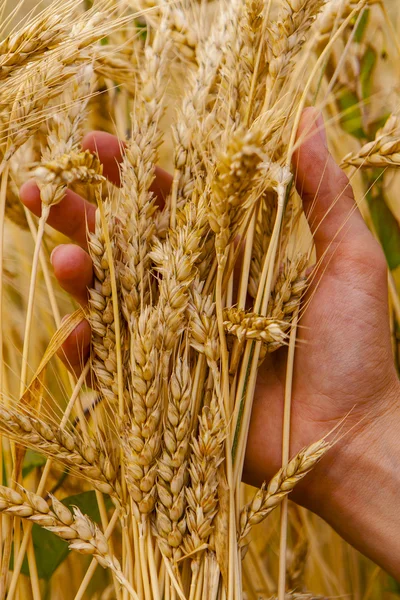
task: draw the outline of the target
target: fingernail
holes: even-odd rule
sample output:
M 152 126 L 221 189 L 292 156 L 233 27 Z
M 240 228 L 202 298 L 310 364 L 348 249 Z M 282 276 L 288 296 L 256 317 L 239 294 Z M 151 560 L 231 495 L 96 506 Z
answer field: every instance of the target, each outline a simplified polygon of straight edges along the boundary
M 318 113 L 320 114 L 316 120 L 316 127 L 318 131 L 318 133 L 324 145 L 324 147 L 328 149 L 328 143 L 327 136 L 324 119 L 322 113 Z
M 57 246 L 53 249 L 53 250 L 50 256 L 50 261 L 53 266 L 53 261 L 55 256 L 58 251 L 58 250 L 64 246 L 64 244 L 62 244 Z

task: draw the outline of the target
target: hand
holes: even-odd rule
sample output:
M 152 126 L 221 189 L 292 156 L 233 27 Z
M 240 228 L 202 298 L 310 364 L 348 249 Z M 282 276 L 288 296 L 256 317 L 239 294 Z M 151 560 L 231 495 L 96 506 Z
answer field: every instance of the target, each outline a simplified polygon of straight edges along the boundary
M 343 428 L 344 432 L 356 424 L 348 439 L 361 435 L 368 425 L 396 407 L 393 400 L 399 392 L 399 386 L 392 356 L 389 322 L 387 276 L 387 267 L 383 251 L 368 229 L 356 205 L 349 181 L 329 153 L 322 119 L 314 109 L 306 109 L 298 134 L 304 141 L 294 158 L 293 164 L 296 174 L 296 182 L 315 241 L 318 267 L 310 277 L 312 284 L 303 303 L 295 361 L 291 442 L 291 456 L 303 447 L 323 437 L 346 417 Z M 281 437 L 286 367 L 286 353 L 283 349 L 271 355 L 259 373 L 247 452 L 246 475 L 249 481 L 258 484 L 275 473 L 281 462 Z M 307 490 L 312 481 L 312 475 L 299 488 L 303 502 L 308 503 Z M 326 472 L 329 461 L 334 461 L 335 451 L 321 462 L 320 468 Z M 320 476 L 317 468 L 314 478 Z
M 397 433 L 399 384 L 392 360 L 387 295 L 387 268 L 382 251 L 367 228 L 356 206 L 348 180 L 329 154 L 321 120 L 313 109 L 308 109 L 303 116 L 299 133 L 305 140 L 293 159 L 297 185 L 315 240 L 318 266 L 312 278 L 313 282 L 304 303 L 299 329 L 299 340 L 295 358 L 291 442 L 291 454 L 324 436 L 348 414 L 344 427 L 352 430 L 323 460 L 296 490 L 293 498 L 323 516 L 356 546 L 395 573 L 399 574 L 390 557 L 380 551 L 375 542 L 379 537 L 381 521 L 374 516 L 360 521 L 358 508 L 369 501 L 368 491 L 373 488 L 377 506 L 386 500 L 387 518 L 392 514 L 387 505 L 392 496 L 386 488 L 381 499 L 377 462 L 366 460 L 372 442 L 380 441 L 380 450 L 372 456 L 385 455 L 382 438 L 391 452 Z M 245 479 L 257 485 L 268 479 L 279 469 L 281 462 L 281 440 L 286 354 L 284 348 L 269 357 L 259 372 L 245 465 Z M 52 261 L 56 277 L 62 287 L 83 305 L 87 302 L 87 289 L 92 283 L 92 264 L 86 249 L 86 219 L 90 230 L 94 228 L 95 208 L 73 192 L 67 191 L 65 199 L 51 210 L 48 223 L 80 245 L 62 245 L 53 252 Z M 117 138 L 103 133 L 92 133 L 84 139 L 83 147 L 97 152 L 104 165 L 104 174 L 112 183 L 119 185 L 118 163 L 122 157 Z M 90 331 L 88 323 L 83 322 L 63 345 L 65 360 L 78 375 L 89 351 Z M 36 215 L 40 214 L 40 194 L 35 182 L 28 182 L 21 189 L 22 202 Z M 167 195 L 172 177 L 159 169 L 153 189 L 160 199 Z M 397 495 L 397 480 L 389 466 L 385 471 L 393 480 L 391 491 Z M 349 526 L 349 514 L 353 520 L 353 527 Z M 348 505 L 349 492 L 353 501 Z

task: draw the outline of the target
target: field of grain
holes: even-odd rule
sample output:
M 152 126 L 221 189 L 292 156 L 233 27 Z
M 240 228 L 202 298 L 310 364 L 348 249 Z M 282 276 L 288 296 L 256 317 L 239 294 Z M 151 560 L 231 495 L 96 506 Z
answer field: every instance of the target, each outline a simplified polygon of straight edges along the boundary
M 43 0 L 2 1 L 0 58 L 1 137 L 0 162 L 0 455 L 0 600 L 327 600 L 394 600 L 400 596 L 400 583 L 342 539 L 329 524 L 318 493 L 336 456 L 356 435 L 361 421 L 351 390 L 334 416 L 311 426 L 296 426 L 298 414 L 320 408 L 306 401 L 299 407 L 298 364 L 321 343 L 321 380 L 331 368 L 323 359 L 329 340 L 312 337 L 328 264 L 303 199 L 324 190 L 323 177 L 311 194 L 299 182 L 300 147 L 327 127 L 325 144 L 349 177 L 362 218 L 385 252 L 388 270 L 392 352 L 388 360 L 399 368 L 400 213 L 398 168 L 400 164 L 400 12 L 396 0 L 179 0 Z M 338 225 L 325 251 L 345 236 L 347 220 Z M 346 184 L 334 199 L 333 208 L 346 196 Z

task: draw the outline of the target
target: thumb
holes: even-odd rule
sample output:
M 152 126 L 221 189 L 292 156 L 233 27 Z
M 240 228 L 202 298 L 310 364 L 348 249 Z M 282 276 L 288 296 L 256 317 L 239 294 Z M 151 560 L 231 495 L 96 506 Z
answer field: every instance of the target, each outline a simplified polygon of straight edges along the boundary
M 352 189 L 348 178 L 336 163 L 329 151 L 323 119 L 321 114 L 315 108 L 308 108 L 303 113 L 297 136 L 300 145 L 293 157 L 293 166 L 296 176 L 296 187 L 303 201 L 304 208 L 315 242 L 317 258 L 326 257 L 333 258 L 333 254 L 339 244 L 349 245 L 359 244 L 360 238 L 370 234 L 361 215 L 356 206 Z

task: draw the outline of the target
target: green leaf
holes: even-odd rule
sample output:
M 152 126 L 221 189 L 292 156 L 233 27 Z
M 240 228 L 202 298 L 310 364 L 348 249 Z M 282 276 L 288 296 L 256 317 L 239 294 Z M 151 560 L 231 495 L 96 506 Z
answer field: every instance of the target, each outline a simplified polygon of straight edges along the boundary
M 49 580 L 59 565 L 63 562 L 70 552 L 67 543 L 52 533 L 35 524 L 32 529 L 32 538 L 39 578 Z M 29 577 L 29 568 L 26 555 L 21 569 L 21 573 Z M 12 552 L 10 568 L 12 571 L 14 567 L 13 554 Z
M 47 460 L 44 456 L 32 450 L 28 449 L 25 455 L 23 464 L 22 473 L 24 479 L 27 476 L 36 468 L 44 466 Z
M 344 130 L 351 135 L 359 139 L 363 139 L 367 138 L 363 125 L 362 113 L 357 95 L 349 90 L 343 90 L 341 94 L 338 98 L 339 107 L 342 114 L 341 117 L 341 125 Z
M 370 10 L 368 9 L 363 12 L 363 13 L 358 24 L 357 28 L 355 33 L 354 40 L 357 43 L 361 43 L 363 40 L 368 25 L 370 14 Z M 356 20 L 359 17 L 355 17 Z
M 400 583 L 394 580 L 393 578 L 389 577 L 388 580 L 389 585 L 389 589 L 391 592 L 400 593 Z
M 368 45 L 366 50 L 362 58 L 360 67 L 361 67 L 360 77 L 362 89 L 363 99 L 365 100 L 370 98 L 372 92 L 373 72 L 376 66 L 377 62 L 377 53 L 372 46 Z
M 34 524 L 32 531 L 32 537 L 36 560 L 39 578 L 49 580 L 60 564 L 65 560 L 69 553 L 68 544 L 64 541 L 54 534 Z M 65 498 L 62 502 L 69 508 L 77 507 L 94 521 L 100 524 L 100 517 L 95 491 L 82 492 L 83 493 Z M 29 576 L 29 569 L 27 560 L 25 556 L 21 572 L 25 575 Z M 106 509 L 113 505 L 110 499 L 106 497 Z M 12 558 L 10 568 L 13 569 L 13 560 Z
M 381 178 L 373 187 L 371 191 L 367 194 L 367 199 L 371 216 L 376 232 L 384 250 L 390 270 L 394 270 L 400 266 L 400 225 L 385 201 L 383 187 Z M 370 187 L 373 183 L 373 180 L 368 182 Z

